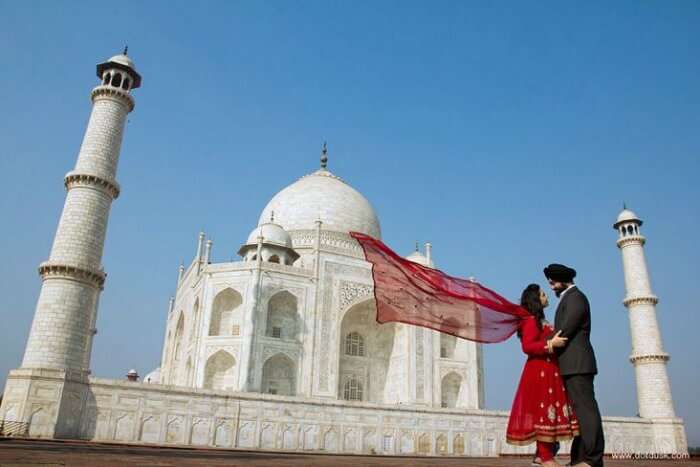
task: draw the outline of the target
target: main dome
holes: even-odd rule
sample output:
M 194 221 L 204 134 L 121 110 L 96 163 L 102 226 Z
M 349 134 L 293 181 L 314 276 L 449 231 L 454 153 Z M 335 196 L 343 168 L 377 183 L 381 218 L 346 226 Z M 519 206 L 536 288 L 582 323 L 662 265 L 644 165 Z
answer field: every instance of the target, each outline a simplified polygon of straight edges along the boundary
M 314 229 L 318 218 L 323 222 L 322 229 L 342 232 L 357 231 L 378 238 L 382 237 L 379 221 L 370 203 L 363 195 L 326 169 L 322 169 L 305 176 L 277 193 L 268 203 L 260 215 L 259 225 L 268 223 L 274 214 L 275 223 L 279 224 L 287 231 Z

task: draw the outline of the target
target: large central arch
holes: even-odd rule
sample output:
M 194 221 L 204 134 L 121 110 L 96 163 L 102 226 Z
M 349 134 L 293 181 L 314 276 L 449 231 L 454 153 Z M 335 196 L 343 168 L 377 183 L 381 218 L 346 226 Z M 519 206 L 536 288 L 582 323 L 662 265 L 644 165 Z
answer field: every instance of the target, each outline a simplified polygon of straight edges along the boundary
M 340 327 L 339 344 L 338 399 L 360 400 L 380 403 L 393 402 L 397 399 L 396 381 L 388 377 L 395 346 L 396 325 L 392 323 L 380 324 L 376 322 L 376 308 L 373 298 L 352 305 L 343 316 Z

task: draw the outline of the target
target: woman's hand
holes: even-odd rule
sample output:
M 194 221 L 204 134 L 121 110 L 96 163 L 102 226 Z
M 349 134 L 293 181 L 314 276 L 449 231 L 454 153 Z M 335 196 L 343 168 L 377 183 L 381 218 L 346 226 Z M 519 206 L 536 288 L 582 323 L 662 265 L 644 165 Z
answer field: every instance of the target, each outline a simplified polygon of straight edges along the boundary
M 553 348 L 557 348 L 565 346 L 568 340 L 568 338 L 562 337 L 560 335 L 562 331 L 560 329 L 552 338 L 547 341 L 548 346 L 553 352 Z

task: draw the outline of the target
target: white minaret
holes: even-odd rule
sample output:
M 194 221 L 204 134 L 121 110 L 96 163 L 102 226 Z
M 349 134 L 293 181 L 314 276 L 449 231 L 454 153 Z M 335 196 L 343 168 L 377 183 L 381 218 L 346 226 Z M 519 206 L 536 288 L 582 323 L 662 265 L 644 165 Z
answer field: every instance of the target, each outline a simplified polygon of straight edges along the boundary
M 622 254 L 626 291 L 624 303 L 629 312 L 632 352 L 630 359 L 635 368 L 639 415 L 644 418 L 671 418 L 675 417 L 670 386 L 666 366 L 669 356 L 664 351 L 656 316 L 656 306 L 658 299 L 652 291 L 643 248 L 646 238 L 640 234 L 640 228 L 643 223 L 635 213 L 625 208 L 618 217 L 614 227 L 619 233 L 617 244 Z
M 61 370 L 85 374 L 89 373 L 91 346 L 95 328 L 98 299 L 106 278 L 101 262 L 111 202 L 119 195 L 120 188 L 115 178 L 126 117 L 135 106 L 130 92 L 141 85 L 141 79 L 125 49 L 123 54 L 114 56 L 104 63 L 97 65 L 97 75 L 101 82 L 91 93 L 93 107 L 75 168 L 65 176 L 66 199 L 48 260 L 40 265 L 39 273 L 43 281 L 22 365 L 26 369 L 36 368 Z

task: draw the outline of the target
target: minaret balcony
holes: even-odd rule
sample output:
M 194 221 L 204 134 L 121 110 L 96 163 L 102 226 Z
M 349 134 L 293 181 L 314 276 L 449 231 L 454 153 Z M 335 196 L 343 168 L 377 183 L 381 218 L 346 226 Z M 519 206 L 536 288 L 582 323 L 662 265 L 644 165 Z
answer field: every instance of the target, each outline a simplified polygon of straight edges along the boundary
M 134 98 L 128 93 L 120 88 L 118 88 L 108 85 L 99 85 L 92 90 L 91 97 L 93 103 L 97 97 L 103 97 L 110 98 L 114 101 L 127 104 L 128 111 L 131 112 L 135 106 Z
M 659 300 L 655 295 L 646 295 L 644 296 L 633 296 L 627 297 L 623 300 L 623 304 L 628 308 L 635 305 L 645 304 L 650 305 L 654 305 L 658 304 Z
M 640 364 L 661 363 L 665 363 L 670 360 L 670 356 L 666 353 L 659 353 L 657 354 L 631 355 L 629 358 L 630 362 L 635 365 Z
M 106 273 L 102 271 L 95 271 L 82 267 L 60 263 L 55 263 L 46 261 L 40 264 L 38 271 L 43 280 L 51 278 L 59 278 L 75 280 L 85 283 L 101 290 L 103 289 L 106 277 Z
M 96 187 L 103 190 L 115 200 L 120 194 L 120 185 L 114 180 L 110 180 L 95 174 L 81 173 L 72 171 L 67 173 L 64 180 L 64 184 L 67 190 L 77 186 L 81 186 Z
M 646 242 L 646 238 L 641 235 L 630 235 L 632 236 L 627 236 L 620 238 L 617 242 L 617 246 L 622 249 L 623 248 L 630 245 L 639 245 L 643 246 Z

